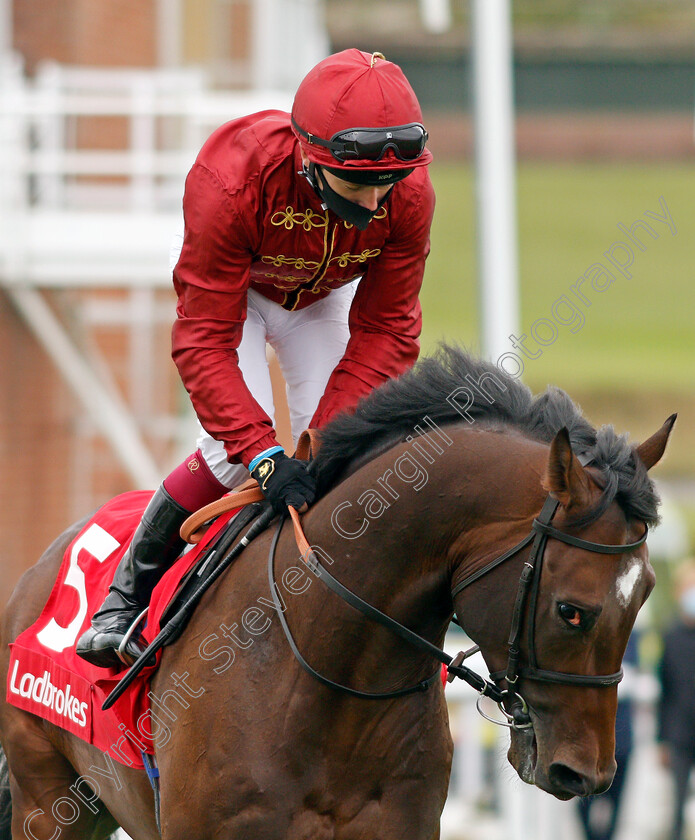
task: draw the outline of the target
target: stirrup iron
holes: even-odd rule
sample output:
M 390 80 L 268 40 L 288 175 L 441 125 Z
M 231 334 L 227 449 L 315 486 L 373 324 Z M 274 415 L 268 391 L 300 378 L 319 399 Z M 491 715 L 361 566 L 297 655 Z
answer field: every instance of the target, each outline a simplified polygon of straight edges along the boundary
M 125 666 L 130 667 L 134 661 L 125 651 L 126 646 L 137 629 L 146 617 L 149 610 L 149 605 L 141 611 L 131 624 L 119 645 L 116 651 L 117 656 Z

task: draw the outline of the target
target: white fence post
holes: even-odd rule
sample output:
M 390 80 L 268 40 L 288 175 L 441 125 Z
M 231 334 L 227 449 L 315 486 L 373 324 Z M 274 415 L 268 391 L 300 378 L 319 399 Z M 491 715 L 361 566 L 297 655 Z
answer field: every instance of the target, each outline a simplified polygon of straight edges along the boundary
M 0 228 L 0 277 L 13 278 L 21 274 L 23 257 L 25 253 L 25 223 L 27 204 L 27 195 L 22 174 L 27 153 L 28 133 L 28 120 L 26 114 L 27 91 L 23 74 L 22 63 L 18 55 L 5 55 L 0 66 L 0 214 L 2 221 Z
M 475 91 L 474 102 L 475 154 L 478 230 L 479 291 L 481 303 L 481 340 L 483 353 L 494 362 L 506 351 L 510 350 L 509 336 L 516 331 L 519 317 L 517 266 L 516 199 L 512 79 L 511 0 L 472 0 L 472 36 Z

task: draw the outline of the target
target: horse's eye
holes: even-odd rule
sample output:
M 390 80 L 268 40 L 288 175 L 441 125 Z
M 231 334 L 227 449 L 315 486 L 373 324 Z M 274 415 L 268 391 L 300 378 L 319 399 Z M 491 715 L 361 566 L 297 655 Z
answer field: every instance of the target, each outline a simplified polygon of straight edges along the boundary
M 558 604 L 558 611 L 560 616 L 565 622 L 573 627 L 580 628 L 583 626 L 583 612 L 573 605 L 562 602 Z

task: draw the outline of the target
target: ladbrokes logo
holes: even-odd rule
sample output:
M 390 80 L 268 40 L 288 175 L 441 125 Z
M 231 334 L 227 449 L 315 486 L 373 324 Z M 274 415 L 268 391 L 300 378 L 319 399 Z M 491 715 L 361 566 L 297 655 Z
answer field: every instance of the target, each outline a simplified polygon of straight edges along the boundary
M 11 693 L 31 700 L 50 709 L 81 727 L 86 727 L 88 704 L 73 696 L 73 690 L 70 683 L 66 683 L 64 688 L 59 688 L 52 684 L 49 671 L 45 669 L 41 676 L 37 676 L 29 671 L 19 674 L 20 662 L 15 660 L 9 684 L 9 689 Z

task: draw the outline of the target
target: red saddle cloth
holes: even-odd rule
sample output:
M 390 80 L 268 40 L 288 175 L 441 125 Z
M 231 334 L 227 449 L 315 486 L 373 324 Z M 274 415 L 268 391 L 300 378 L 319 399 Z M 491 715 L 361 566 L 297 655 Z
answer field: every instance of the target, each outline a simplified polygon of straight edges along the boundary
M 125 551 L 152 493 L 147 491 L 126 493 L 111 500 L 87 523 L 67 549 L 56 581 L 40 617 L 10 645 L 11 654 L 7 685 L 7 702 L 47 720 L 89 742 L 121 763 L 140 768 L 144 766 L 140 750 L 153 754 L 150 721 L 149 681 L 158 664 L 144 669 L 127 692 L 105 713 L 100 707 L 127 669 L 106 669 L 93 666 L 75 655 L 75 643 L 104 599 L 118 563 Z M 218 517 L 201 542 L 182 556 L 164 576 L 153 593 L 144 636 L 149 643 L 160 630 L 160 619 L 182 579 L 211 541 L 237 511 Z

